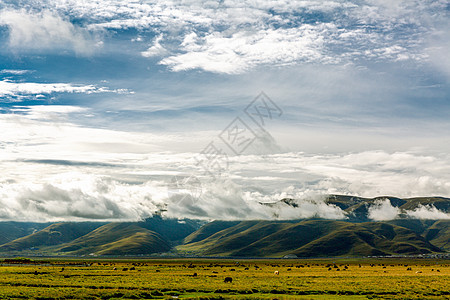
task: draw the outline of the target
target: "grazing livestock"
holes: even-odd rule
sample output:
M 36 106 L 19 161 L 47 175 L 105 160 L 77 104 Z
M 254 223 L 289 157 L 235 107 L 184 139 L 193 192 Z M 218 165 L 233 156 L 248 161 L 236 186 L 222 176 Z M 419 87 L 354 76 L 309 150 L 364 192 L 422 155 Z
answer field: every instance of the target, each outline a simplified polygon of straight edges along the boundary
M 277 269 L 275 272 L 274 270 L 274 275 L 279 275 L 279 271 Z
M 232 277 L 225 277 L 224 282 L 226 283 L 230 282 L 228 283 L 232 283 Z

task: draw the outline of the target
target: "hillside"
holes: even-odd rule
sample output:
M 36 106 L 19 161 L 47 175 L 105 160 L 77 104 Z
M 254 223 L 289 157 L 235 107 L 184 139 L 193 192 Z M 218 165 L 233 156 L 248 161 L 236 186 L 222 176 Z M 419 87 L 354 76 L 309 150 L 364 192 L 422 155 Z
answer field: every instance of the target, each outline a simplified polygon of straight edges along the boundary
M 403 199 L 394 197 L 361 198 L 352 196 L 331 195 L 326 197 L 325 202 L 338 207 L 345 212 L 346 219 L 340 220 L 330 220 L 318 219 L 288 220 L 216 221 L 210 222 L 186 219 L 171 219 L 156 215 L 151 218 L 138 222 L 118 223 L 75 222 L 47 223 L 0 222 L 0 254 L 4 256 L 13 255 L 144 255 L 171 251 L 171 255 L 234 256 L 243 257 L 280 257 L 290 253 L 302 257 L 333 256 L 365 256 L 403 254 L 408 255 L 439 253 L 450 253 L 450 224 L 449 215 L 450 199 L 441 197 L 427 197 Z M 387 202 L 388 209 L 401 212 L 392 220 L 375 222 L 369 218 L 372 205 L 377 209 L 379 201 Z M 272 208 L 275 213 L 281 208 L 285 210 L 301 210 L 303 204 L 294 199 L 286 198 L 276 202 L 260 204 Z M 424 213 L 426 220 L 412 218 L 419 213 Z M 441 220 L 428 219 L 432 216 L 438 216 Z M 382 216 L 384 212 L 380 210 L 378 214 Z
M 41 223 L 19 222 L 0 222 L 0 245 L 10 242 L 16 239 L 29 235 L 46 227 L 50 225 L 50 223 Z
M 142 222 L 138 222 L 135 224 L 141 227 L 155 232 L 159 234 L 166 239 L 170 241 L 178 241 L 183 239 L 187 236 L 199 229 L 204 222 L 196 220 L 182 219 L 184 220 L 170 219 L 165 219 L 158 215 L 156 215 L 151 218 L 149 218 Z
M 4 243 L 0 243 L 0 253 L 16 253 L 55 254 L 59 253 L 76 255 L 94 252 L 109 255 L 146 254 L 166 251 L 174 244 L 178 244 L 184 238 L 198 229 L 204 222 L 193 220 L 164 219 L 159 216 L 155 216 L 142 222 L 128 223 L 112 223 L 108 224 L 97 222 L 69 222 L 49 224 L 31 223 L 0 222 L 0 232 L 4 237 Z
M 442 252 L 439 248 L 432 245 L 426 239 L 410 229 L 385 223 L 374 222 L 366 223 L 352 223 L 341 221 L 319 220 L 308 220 L 292 224 L 287 222 L 283 223 L 264 221 L 245 221 L 233 226 L 219 231 L 202 240 L 189 243 L 177 248 L 181 251 L 197 252 L 201 255 L 259 257 L 269 256 L 278 257 L 288 254 L 294 254 L 301 257 L 346 256 L 359 256 L 405 254 L 427 254 L 435 252 Z M 187 237 L 186 241 L 192 240 L 191 237 Z
M 1 246 L 0 247 L 0 251 L 19 251 L 32 248 L 39 248 L 43 246 L 52 246 L 71 241 L 86 234 L 106 223 L 83 222 L 78 223 L 59 223 L 53 224 L 41 230 L 26 236 L 14 240 Z
M 60 252 L 71 255 L 83 255 L 87 254 L 108 255 L 128 255 L 149 254 L 168 251 L 171 248 L 168 242 L 157 233 L 143 228 L 132 223 L 111 223 L 100 227 L 85 235 L 76 239 L 71 242 L 63 244 L 54 250 Z
M 445 251 L 450 252 L 450 220 L 438 220 L 424 232 L 424 237 L 433 244 L 438 247 Z
M 236 225 L 241 221 L 216 221 L 207 224 L 203 226 L 199 229 L 185 238 L 183 243 L 191 243 L 203 240 L 216 233 L 220 231 Z

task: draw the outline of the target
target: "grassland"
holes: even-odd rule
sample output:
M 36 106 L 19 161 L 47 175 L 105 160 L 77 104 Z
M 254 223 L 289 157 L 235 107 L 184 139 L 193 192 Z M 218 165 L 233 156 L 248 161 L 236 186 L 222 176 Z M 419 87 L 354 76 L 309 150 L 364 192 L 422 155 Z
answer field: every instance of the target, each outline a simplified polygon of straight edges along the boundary
M 181 259 L 165 260 L 105 260 L 47 259 L 40 261 L 24 261 L 20 263 L 13 261 L 3 261 L 0 265 L 0 299 L 172 299 L 176 298 L 185 299 L 331 299 L 336 298 L 347 299 L 450 299 L 450 260 L 415 259 L 403 260 L 396 259 L 302 260 L 198 260 Z M 232 283 L 224 283 L 224 277 L 232 277 Z M 275 275 L 274 271 L 279 271 L 279 275 Z

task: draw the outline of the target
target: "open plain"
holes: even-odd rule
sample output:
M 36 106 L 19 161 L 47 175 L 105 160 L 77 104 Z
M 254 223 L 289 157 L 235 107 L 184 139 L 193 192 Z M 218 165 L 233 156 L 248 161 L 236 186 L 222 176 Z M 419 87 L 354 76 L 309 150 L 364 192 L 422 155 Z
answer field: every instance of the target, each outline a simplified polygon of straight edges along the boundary
M 85 259 L 32 259 L 4 259 L 0 265 L 0 299 L 191 299 L 331 299 L 335 298 L 350 299 L 450 299 L 450 260 L 418 259 L 329 259 L 319 260 L 281 259 L 268 260 L 190 259 Z

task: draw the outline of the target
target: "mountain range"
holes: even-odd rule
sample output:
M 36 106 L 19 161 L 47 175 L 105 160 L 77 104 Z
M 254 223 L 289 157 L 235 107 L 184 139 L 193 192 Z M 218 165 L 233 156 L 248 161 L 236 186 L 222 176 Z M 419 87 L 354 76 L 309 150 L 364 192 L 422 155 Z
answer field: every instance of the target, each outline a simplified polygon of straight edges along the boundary
M 325 201 L 345 211 L 347 218 L 343 220 L 328 220 L 316 218 L 297 220 L 281 220 L 207 221 L 185 219 L 181 220 L 164 218 L 157 214 L 150 218 L 140 222 L 75 222 L 41 223 L 0 222 L 0 255 L 6 256 L 17 255 L 55 255 L 80 256 L 89 255 L 122 256 L 150 255 L 161 254 L 175 256 L 280 257 L 288 255 L 292 257 L 384 256 L 389 255 L 450 254 L 450 219 L 430 220 L 421 220 L 408 217 L 404 212 L 425 206 L 437 208 L 445 215 L 450 209 L 450 199 L 438 197 L 403 199 L 391 197 L 380 197 L 369 199 L 347 196 L 331 195 Z M 395 219 L 386 221 L 373 221 L 368 218 L 370 206 L 380 200 L 387 201 L 401 212 Z M 297 201 L 285 198 L 276 203 L 265 203 L 261 205 L 293 207 L 297 209 Z

